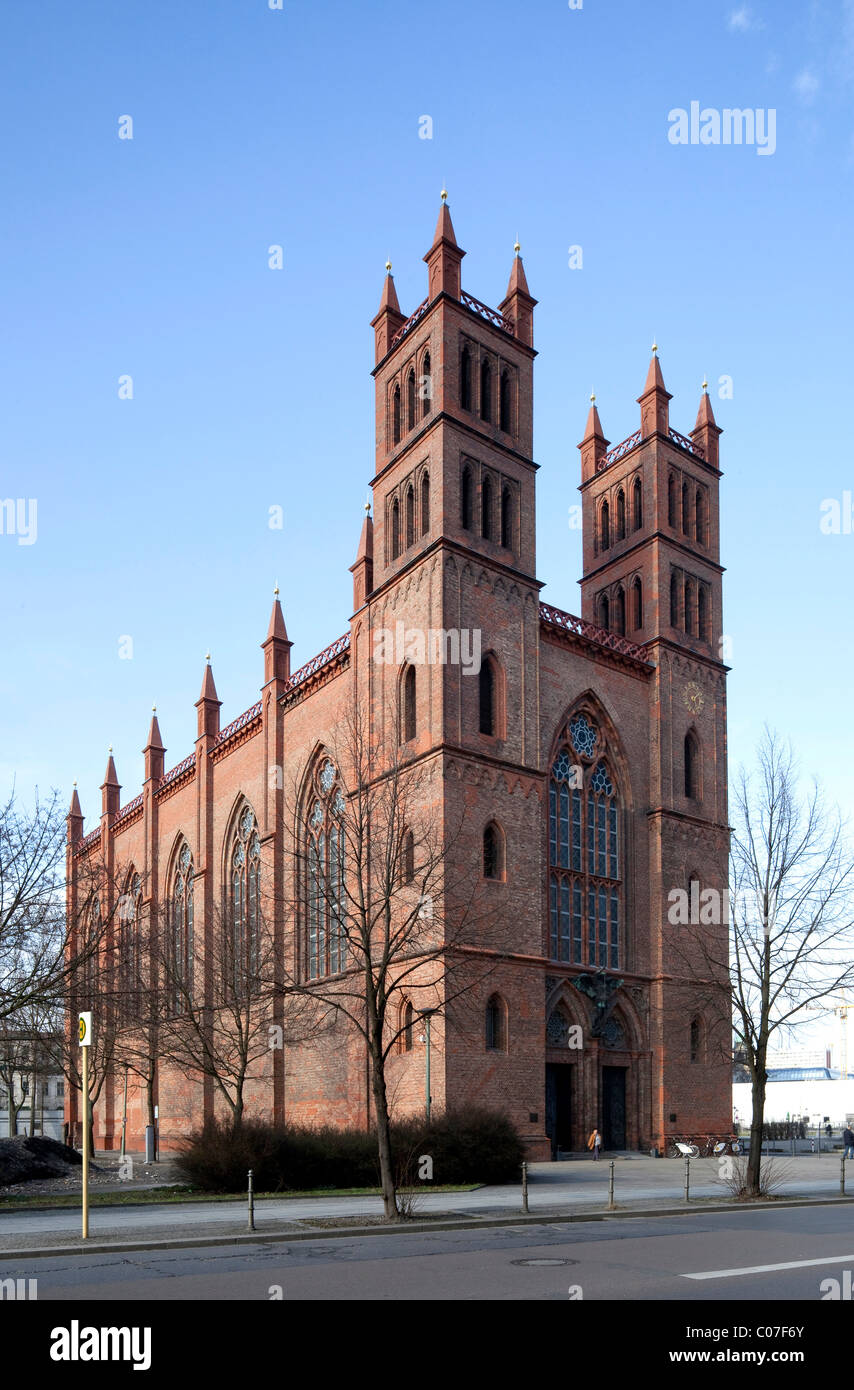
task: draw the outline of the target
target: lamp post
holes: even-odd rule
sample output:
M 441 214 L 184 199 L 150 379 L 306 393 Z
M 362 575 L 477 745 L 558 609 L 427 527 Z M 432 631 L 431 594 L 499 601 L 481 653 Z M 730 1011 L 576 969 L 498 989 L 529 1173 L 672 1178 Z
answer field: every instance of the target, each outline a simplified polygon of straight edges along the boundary
M 126 1134 L 127 1112 L 128 1088 L 128 1075 L 129 1065 L 126 1061 L 124 1064 L 124 1090 L 123 1107 L 122 1128 L 120 1158 L 126 1157 Z
M 425 1089 L 426 1117 L 429 1123 L 431 1116 L 431 1017 L 438 1011 L 435 1009 L 418 1010 L 419 1016 L 425 1020 L 425 1031 L 420 1040 L 426 1043 Z

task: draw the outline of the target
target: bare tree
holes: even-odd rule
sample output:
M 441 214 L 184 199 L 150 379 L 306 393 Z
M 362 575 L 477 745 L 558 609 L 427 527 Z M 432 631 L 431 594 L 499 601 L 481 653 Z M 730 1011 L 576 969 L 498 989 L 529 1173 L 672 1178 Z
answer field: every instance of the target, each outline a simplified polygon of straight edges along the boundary
M 478 904 L 479 869 L 464 850 L 463 817 L 450 826 L 436 809 L 443 779 L 431 785 L 420 764 L 402 757 L 396 728 L 386 740 L 371 734 L 364 706 L 356 699 L 347 707 L 328 755 L 314 766 L 311 787 L 294 787 L 289 798 L 293 813 L 288 854 L 286 920 L 303 925 L 281 984 L 286 998 L 307 997 L 342 1015 L 366 1042 L 385 1218 L 401 1218 L 392 1152 L 386 1067 L 391 1051 L 419 1014 L 445 1012 L 450 1002 L 472 989 L 479 966 L 458 947 L 473 940 L 483 921 Z M 400 1011 L 404 1001 L 412 1001 L 412 1015 Z M 495 924 L 494 902 L 488 919 Z
M 751 1195 L 760 1195 L 761 1149 L 770 1040 L 800 1021 L 819 1001 L 835 1001 L 854 980 L 854 861 L 840 813 L 828 811 L 818 784 L 801 794 L 795 757 L 790 746 L 767 728 L 757 751 L 755 770 L 740 770 L 734 789 L 729 900 L 729 961 L 724 937 L 695 924 L 690 929 L 690 953 L 705 964 L 703 973 L 714 983 L 708 994 L 708 1003 L 721 1009 L 720 1024 L 732 1025 L 751 1080 L 753 1108 L 745 1190 Z M 719 987 L 720 980 L 729 981 L 726 991 Z

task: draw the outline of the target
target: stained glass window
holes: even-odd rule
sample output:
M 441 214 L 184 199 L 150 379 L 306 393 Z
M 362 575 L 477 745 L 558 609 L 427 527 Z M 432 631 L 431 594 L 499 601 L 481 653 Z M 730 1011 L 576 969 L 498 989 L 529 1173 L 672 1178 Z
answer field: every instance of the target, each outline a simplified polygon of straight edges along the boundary
M 583 768 L 574 760 L 578 753 L 588 757 L 601 742 L 598 730 L 585 715 L 579 714 L 571 720 L 563 743 L 552 762 L 549 790 L 549 881 L 550 953 L 552 958 L 573 964 L 619 969 L 622 901 L 619 831 L 619 801 L 608 761 L 601 756 L 592 768 Z
M 307 869 L 307 974 L 312 979 L 340 972 L 346 968 L 346 926 L 344 872 L 344 828 L 342 822 L 345 804 L 336 766 L 328 759 L 321 764 L 315 780 L 316 794 L 308 820 L 306 865 Z
M 261 946 L 261 891 L 260 884 L 261 862 L 260 839 L 254 813 L 248 804 L 240 814 L 231 857 L 231 939 L 229 983 L 236 997 L 240 998 L 257 991 L 259 985 Z
M 176 860 L 171 892 L 171 930 L 170 935 L 167 980 L 170 1010 L 175 1014 L 185 1012 L 191 1005 L 193 993 L 193 916 L 194 912 L 193 891 L 194 869 L 192 855 L 186 842 L 182 845 Z

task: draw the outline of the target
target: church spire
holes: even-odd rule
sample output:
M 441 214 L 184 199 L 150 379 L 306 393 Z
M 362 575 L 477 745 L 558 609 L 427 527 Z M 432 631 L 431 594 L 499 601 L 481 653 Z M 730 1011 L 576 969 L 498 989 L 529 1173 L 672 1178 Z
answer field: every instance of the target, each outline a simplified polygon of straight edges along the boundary
M 653 343 L 651 359 L 643 392 L 638 399 L 641 409 L 641 431 L 643 439 L 658 433 L 669 436 L 669 402 L 673 397 L 666 390 L 657 351 L 657 344 Z
M 581 453 L 582 483 L 597 472 L 600 461 L 607 452 L 608 441 L 603 432 L 596 402 L 595 394 L 591 392 L 590 403 L 584 437 L 578 447 Z
M 442 200 L 432 246 L 423 259 L 428 265 L 429 277 L 428 298 L 431 302 L 444 292 L 457 301 L 461 294 L 461 261 L 465 254 L 457 242 L 447 202 L 447 191 L 443 189 L 441 195 Z
M 365 504 L 365 515 L 362 527 L 356 560 L 349 570 L 353 575 L 353 611 L 356 612 L 363 606 L 373 589 L 373 524 L 370 512 L 371 504 L 369 500 Z
M 145 781 L 153 780 L 158 782 L 162 779 L 165 769 L 165 747 L 162 741 L 156 711 L 156 705 L 152 709 L 152 716 L 147 743 L 143 751 L 145 762 Z
M 210 652 L 206 656 L 207 663 L 203 679 L 200 697 L 195 706 L 198 712 L 198 737 L 208 736 L 215 737 L 219 732 L 221 703 L 218 698 L 210 663 Z
M 719 465 L 719 437 L 722 432 L 721 428 L 717 426 L 708 392 L 708 382 L 704 379 L 702 395 L 695 426 L 691 434 L 692 441 L 700 447 L 707 462 L 717 469 Z
M 370 325 L 375 328 L 375 359 L 378 363 L 385 357 L 391 346 L 393 337 L 406 320 L 400 309 L 389 260 L 386 264 L 386 274 L 379 308 Z
M 290 652 L 292 644 L 288 637 L 279 597 L 279 590 L 277 585 L 274 591 L 274 600 L 266 639 L 261 645 L 264 652 L 265 668 L 265 685 L 272 681 L 286 682 L 290 677 Z
M 533 347 L 533 309 L 538 302 L 530 295 L 520 250 L 521 249 L 518 240 L 513 248 L 515 253 L 506 296 L 499 306 L 501 314 L 512 323 L 515 336 L 529 347 Z
M 101 786 L 102 796 L 102 816 L 113 816 L 118 813 L 120 804 L 120 792 L 121 788 L 118 780 L 111 746 L 109 750 L 108 762 L 103 782 Z
M 69 811 L 66 818 L 67 824 L 67 839 L 69 844 L 76 845 L 82 837 L 83 817 L 77 789 L 77 785 L 75 780 Z

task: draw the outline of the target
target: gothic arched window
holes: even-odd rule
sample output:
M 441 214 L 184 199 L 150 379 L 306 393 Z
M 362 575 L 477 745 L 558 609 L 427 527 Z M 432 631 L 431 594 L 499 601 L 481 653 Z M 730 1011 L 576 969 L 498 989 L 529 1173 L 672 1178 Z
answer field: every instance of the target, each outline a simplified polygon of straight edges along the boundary
M 401 396 L 399 384 L 395 384 L 392 397 L 392 429 L 393 445 L 397 445 L 400 441 L 401 437 Z
M 406 547 L 408 548 L 414 543 L 415 535 L 415 499 L 413 486 L 409 485 L 406 494 Z
M 118 974 L 118 1013 L 123 1022 L 130 1022 L 139 1016 L 142 984 L 141 973 L 141 942 L 142 888 L 139 874 L 133 868 L 127 876 L 125 890 L 118 904 L 119 927 Z
M 485 879 L 500 880 L 504 878 L 504 839 L 502 831 L 494 822 L 490 822 L 486 827 L 483 834 L 483 875 Z
M 600 514 L 600 548 L 604 550 L 608 549 L 610 545 L 610 528 L 609 505 L 606 499 L 602 504 Z
M 463 346 L 460 362 L 460 403 L 463 410 L 470 411 L 472 403 L 471 378 L 471 356 L 468 346 Z
M 696 493 L 695 502 L 695 537 L 697 542 L 702 545 L 706 545 L 706 531 L 705 498 L 703 489 L 698 489 Z
M 399 500 L 395 498 L 392 505 L 391 516 L 391 557 L 393 560 L 398 558 L 400 554 L 400 509 Z
M 618 634 L 625 635 L 626 629 L 626 614 L 625 593 L 621 585 L 617 591 L 615 602 L 615 629 Z
M 346 968 L 346 921 L 344 867 L 344 797 L 336 766 L 327 758 L 319 762 L 315 770 L 306 831 L 308 941 L 307 946 L 308 978 L 313 979 L 338 973 Z
M 643 523 L 642 488 L 640 477 L 636 477 L 633 484 L 632 495 L 633 493 L 633 528 L 636 530 L 641 528 Z
M 700 584 L 698 590 L 697 613 L 698 611 L 698 635 L 702 641 L 709 641 L 708 622 L 708 606 L 707 589 L 705 585 Z
M 598 618 L 599 626 L 607 632 L 610 628 L 610 605 L 607 595 L 604 594 L 600 596 L 598 607 Z
M 633 629 L 640 630 L 643 626 L 643 600 L 642 583 L 640 578 L 635 578 L 632 585 L 632 607 Z
M 260 882 L 261 861 L 260 838 L 254 813 L 247 803 L 240 812 L 234 831 L 230 857 L 230 950 L 225 954 L 228 965 L 228 990 L 239 1000 L 257 992 L 259 981 L 261 943 L 261 905 Z
M 461 480 L 461 524 L 464 529 L 471 529 L 472 523 L 472 478 L 470 466 L 466 465 L 463 469 Z
M 493 736 L 497 733 L 496 702 L 496 678 L 495 671 L 492 661 L 488 658 L 482 662 L 478 678 L 479 682 L 479 733 Z
M 700 762 L 699 745 L 695 735 L 691 731 L 685 736 L 684 745 L 684 793 L 687 799 L 699 800 L 700 794 Z
M 170 910 L 167 979 L 168 1001 L 172 1013 L 187 1012 L 192 1005 L 194 946 L 193 933 L 194 903 L 194 865 L 189 847 L 184 841 L 175 860 L 170 893 Z
M 550 957 L 570 963 L 614 970 L 620 968 L 622 907 L 623 892 L 619 822 L 620 799 L 614 782 L 608 750 L 600 729 L 587 714 L 577 714 L 564 731 L 552 764 L 549 787 L 549 873 Z
M 504 549 L 513 549 L 513 513 L 512 496 L 510 488 L 505 486 L 502 491 L 501 502 L 501 544 Z
M 671 474 L 668 479 L 668 523 L 671 527 L 675 528 L 677 524 L 676 517 L 676 484 L 674 476 Z
M 422 404 L 422 417 L 426 417 L 430 412 L 432 408 L 432 388 L 431 365 L 430 353 L 426 352 L 422 362 L 421 392 Z
M 410 1052 L 413 1046 L 414 1010 L 411 1001 L 407 999 L 402 1002 L 399 1013 L 399 1025 L 398 1048 L 399 1052 Z
M 503 1001 L 499 995 L 495 994 L 488 999 L 485 1011 L 485 1041 L 486 1049 L 490 1051 L 507 1051 L 506 1009 Z
M 491 371 L 488 359 L 484 359 L 481 365 L 480 374 L 480 414 L 482 421 L 491 422 Z
M 491 539 L 492 533 L 493 494 L 491 480 L 487 477 L 483 479 L 481 493 L 481 532 L 484 539 Z
M 690 535 L 691 524 L 690 505 L 690 494 L 687 482 L 683 482 L 682 489 L 682 531 L 686 536 Z
M 626 503 L 625 494 L 622 488 L 618 491 L 617 502 L 617 517 L 616 538 L 618 541 L 624 539 L 626 534 Z
M 413 429 L 417 421 L 416 408 L 416 385 L 414 369 L 411 369 L 407 377 L 407 430 Z
M 425 472 L 422 477 L 421 484 L 421 533 L 423 537 L 429 533 L 430 525 L 430 482 L 429 473 Z
M 689 1048 L 690 1061 L 692 1064 L 701 1062 L 702 1058 L 703 1032 L 702 1021 L 699 1017 L 694 1017 L 691 1021 L 690 1025 Z
M 671 574 L 670 589 L 670 623 L 672 627 L 679 628 L 679 584 L 677 571 L 673 570 Z
M 406 667 L 401 684 L 401 700 L 400 719 L 402 742 L 408 742 L 416 737 L 416 671 L 414 665 L 410 664 Z
M 686 578 L 684 588 L 684 630 L 689 635 L 694 635 L 695 630 L 694 621 L 694 585 L 692 580 Z
M 507 433 L 512 433 L 511 385 L 509 372 L 505 369 L 500 376 L 499 399 L 499 422 L 501 430 Z

